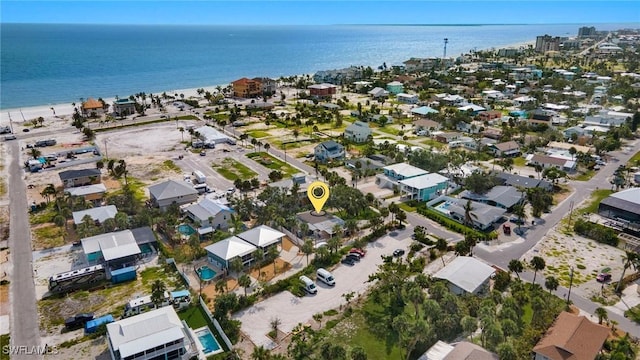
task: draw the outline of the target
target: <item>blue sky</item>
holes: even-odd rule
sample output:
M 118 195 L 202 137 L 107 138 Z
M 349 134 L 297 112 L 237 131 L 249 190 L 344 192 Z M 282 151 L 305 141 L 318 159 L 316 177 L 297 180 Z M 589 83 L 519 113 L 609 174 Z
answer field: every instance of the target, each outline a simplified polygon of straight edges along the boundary
M 224 25 L 234 24 L 281 25 L 379 24 L 557 24 L 640 23 L 640 1 L 597 1 L 583 0 L 561 1 L 529 1 L 507 0 L 485 1 L 434 1 L 428 0 L 398 1 L 225 1 L 59 1 L 1 0 L 0 5 L 1 23 L 87 23 L 110 24 L 201 24 Z

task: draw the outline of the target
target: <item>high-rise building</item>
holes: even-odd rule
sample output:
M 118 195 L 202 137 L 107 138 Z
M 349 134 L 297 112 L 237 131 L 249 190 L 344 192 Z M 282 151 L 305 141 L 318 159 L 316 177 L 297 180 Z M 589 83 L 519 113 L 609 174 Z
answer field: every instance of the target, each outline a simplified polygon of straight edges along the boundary
M 592 37 L 596 35 L 596 28 L 592 26 L 590 27 L 580 27 L 578 31 L 578 37 Z
M 535 51 L 541 53 L 549 51 L 560 51 L 560 37 L 553 37 L 549 35 L 545 35 L 543 36 L 536 36 L 536 42 Z

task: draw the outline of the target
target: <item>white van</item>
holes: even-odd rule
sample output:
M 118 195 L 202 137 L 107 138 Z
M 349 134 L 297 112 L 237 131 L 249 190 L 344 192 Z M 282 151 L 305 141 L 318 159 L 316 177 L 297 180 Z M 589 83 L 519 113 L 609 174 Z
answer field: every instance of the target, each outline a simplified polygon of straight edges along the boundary
M 319 268 L 321 269 L 318 269 L 316 275 L 318 280 L 330 286 L 334 286 L 335 284 L 335 280 L 333 276 L 330 272 L 323 268 Z
M 317 292 L 317 288 L 314 282 L 309 278 L 305 276 L 300 276 L 301 277 L 299 279 L 303 282 L 305 291 L 311 294 L 316 294 Z

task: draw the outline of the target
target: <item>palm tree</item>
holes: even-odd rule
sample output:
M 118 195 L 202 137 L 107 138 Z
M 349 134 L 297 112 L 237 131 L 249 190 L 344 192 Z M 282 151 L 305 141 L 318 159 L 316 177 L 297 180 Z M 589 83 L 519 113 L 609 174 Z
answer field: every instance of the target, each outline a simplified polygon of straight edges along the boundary
M 536 256 L 535 256 L 531 259 L 530 264 L 534 270 L 534 275 L 533 284 L 535 284 L 537 273 L 537 272 L 542 270 L 544 269 L 546 265 L 545 261 L 542 257 Z
M 266 150 L 267 154 L 270 148 L 270 144 L 269 143 L 265 143 L 264 146 L 265 152 Z
M 274 270 L 274 276 L 277 272 L 276 261 L 277 260 L 279 256 L 279 252 L 277 248 L 277 246 L 271 246 L 268 250 L 267 257 L 271 263 L 272 262 L 273 262 Z
M 519 274 L 520 273 L 524 270 L 524 267 L 521 261 L 517 259 L 513 259 L 509 261 L 508 267 L 509 271 L 513 272 L 517 275 L 518 279 L 520 279 Z
M 36 159 L 41 156 L 41 151 L 35 148 L 31 148 L 29 152 L 33 159 Z
M 525 204 L 523 200 L 521 203 L 516 204 L 513 208 L 512 213 L 517 216 L 518 220 L 518 229 L 520 229 L 522 223 L 524 223 L 526 219 Z
M 269 360 L 271 357 L 270 351 L 262 346 L 258 346 L 260 347 L 254 347 L 251 357 L 252 360 Z
M 558 286 L 559 286 L 559 282 L 555 277 L 551 276 L 550 276 L 546 278 L 545 282 L 545 286 L 549 291 L 550 295 L 552 293 L 550 292 L 557 290 Z
M 166 287 L 164 283 L 160 280 L 156 280 L 152 285 L 152 291 L 151 300 L 157 308 L 158 307 L 165 301 L 165 295 Z
M 307 265 L 308 267 L 309 263 L 309 255 L 313 254 L 314 250 L 313 242 L 309 239 L 308 239 L 306 240 L 305 240 L 301 247 L 301 251 L 306 255 Z
M 185 128 L 183 127 L 179 127 L 178 129 L 181 133 L 181 142 L 184 142 L 184 136 Z
M 472 204 L 471 200 L 468 200 L 466 204 L 465 204 L 463 208 L 464 212 L 464 221 L 466 226 L 472 227 L 473 225 L 473 219 L 478 217 L 472 212 L 473 210 Z
M 603 323 L 603 320 L 607 320 L 608 319 L 608 315 L 607 310 L 601 307 L 599 307 L 595 309 L 595 315 L 598 316 L 599 325 Z
M 624 264 L 623 271 L 616 287 L 616 292 L 619 293 L 624 277 L 626 270 L 632 266 L 633 266 L 636 271 L 640 268 L 640 254 L 630 251 L 626 251 L 624 256 L 623 256 L 622 260 Z
M 247 295 L 247 288 L 251 286 L 251 281 L 250 277 L 246 274 L 244 274 L 238 278 L 238 285 L 239 285 L 244 288 L 244 291 L 246 297 Z

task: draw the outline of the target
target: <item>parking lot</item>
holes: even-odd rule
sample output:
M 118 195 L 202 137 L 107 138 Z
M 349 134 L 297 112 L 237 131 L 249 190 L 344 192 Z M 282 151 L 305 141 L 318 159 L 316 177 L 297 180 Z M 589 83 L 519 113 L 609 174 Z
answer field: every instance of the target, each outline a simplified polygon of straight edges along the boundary
M 368 281 L 369 275 L 375 273 L 382 262 L 382 255 L 391 255 L 396 248 L 407 249 L 411 242 L 410 237 L 396 238 L 388 235 L 366 246 L 367 255 L 353 266 L 341 264 L 330 270 L 336 281 L 335 287 L 330 287 L 321 282 L 315 281 L 319 291 L 314 295 L 309 295 L 299 298 L 287 291 L 280 293 L 234 315 L 234 318 L 242 322 L 241 331 L 247 335 L 256 346 L 263 346 L 271 348 L 276 344 L 266 335 L 271 329 L 270 322 L 276 318 L 281 320 L 279 330 L 285 333 L 290 333 L 294 327 L 300 323 L 304 324 L 310 321 L 314 314 L 321 313 L 331 309 L 337 308 L 346 303 L 342 295 L 352 292 L 357 296 L 364 293 L 370 285 Z

